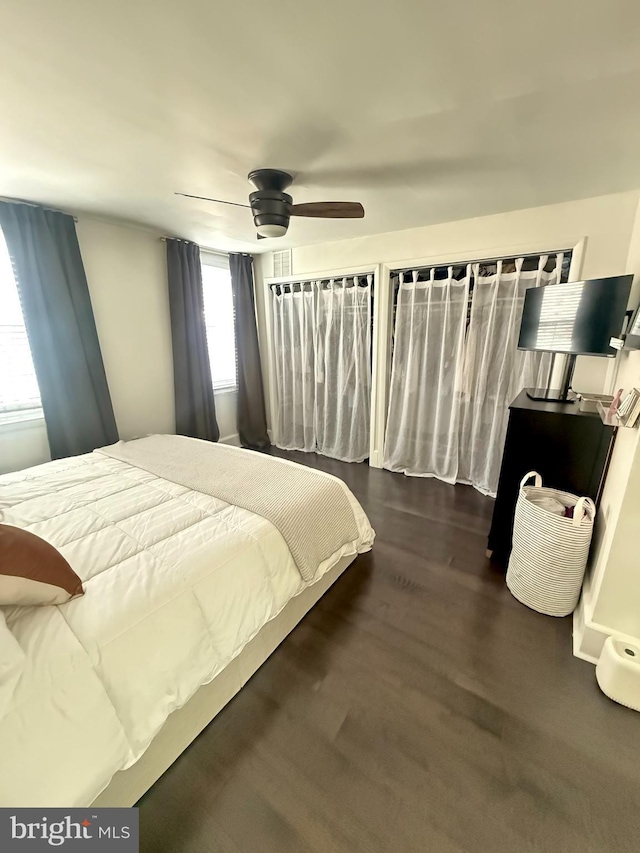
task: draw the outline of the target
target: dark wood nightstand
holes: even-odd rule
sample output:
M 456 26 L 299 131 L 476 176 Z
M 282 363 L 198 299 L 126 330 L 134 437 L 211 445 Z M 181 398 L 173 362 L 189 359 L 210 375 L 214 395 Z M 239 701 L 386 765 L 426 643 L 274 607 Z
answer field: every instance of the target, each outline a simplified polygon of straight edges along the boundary
M 488 540 L 487 556 L 506 564 L 511 548 L 513 522 L 520 481 L 527 472 L 534 470 L 542 475 L 543 485 L 590 497 L 598 504 L 615 438 L 616 428 L 604 424 L 597 413 L 580 412 L 578 403 L 551 403 L 531 400 L 523 390 L 510 406 L 509 422 L 490 534 Z

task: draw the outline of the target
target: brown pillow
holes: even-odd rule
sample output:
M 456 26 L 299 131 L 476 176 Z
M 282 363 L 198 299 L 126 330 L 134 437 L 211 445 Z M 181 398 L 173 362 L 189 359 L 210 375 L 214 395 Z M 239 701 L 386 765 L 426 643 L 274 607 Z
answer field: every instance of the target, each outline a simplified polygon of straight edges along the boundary
M 75 596 L 83 594 L 82 582 L 62 555 L 48 542 L 27 530 L 6 524 L 0 524 L 0 605 L 50 605 L 63 603 Z

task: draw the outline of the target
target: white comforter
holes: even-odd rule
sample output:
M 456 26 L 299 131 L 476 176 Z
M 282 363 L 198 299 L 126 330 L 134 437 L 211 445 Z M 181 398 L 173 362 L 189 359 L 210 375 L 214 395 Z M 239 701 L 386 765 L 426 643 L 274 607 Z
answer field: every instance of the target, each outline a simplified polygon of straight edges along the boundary
M 59 607 L 1 607 L 8 627 L 25 654 L 22 672 L 0 723 L 0 806 L 77 806 L 89 804 L 107 785 L 115 772 L 136 762 L 172 711 L 184 705 L 202 684 L 209 682 L 286 603 L 306 586 L 279 531 L 263 518 L 97 453 L 54 462 L 0 478 L 0 516 L 5 522 L 27 528 L 55 545 L 85 582 L 86 595 Z M 347 543 L 318 569 L 316 581 L 343 556 L 370 549 L 374 534 L 360 506 L 349 492 L 358 523 L 359 539 Z

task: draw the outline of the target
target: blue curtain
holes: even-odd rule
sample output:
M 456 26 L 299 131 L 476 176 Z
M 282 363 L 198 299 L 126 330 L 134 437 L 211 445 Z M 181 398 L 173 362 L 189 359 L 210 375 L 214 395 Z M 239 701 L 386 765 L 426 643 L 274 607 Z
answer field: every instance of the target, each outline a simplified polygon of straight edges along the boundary
M 253 257 L 245 254 L 230 254 L 229 259 L 234 305 L 238 372 L 238 387 L 237 418 L 239 438 L 243 447 L 259 450 L 264 449 L 270 445 L 267 429 L 261 363 L 258 341 L 255 308 L 253 269 Z
M 34 366 L 38 381 L 52 459 L 85 453 L 119 440 L 88 288 L 73 217 L 36 206 L 0 202 L 0 222 L 14 267 Z
M 199 247 L 194 243 L 170 238 L 167 242 L 168 281 L 173 353 L 176 420 L 176 433 L 183 435 L 218 442 L 219 436 L 205 325 L 201 267 Z

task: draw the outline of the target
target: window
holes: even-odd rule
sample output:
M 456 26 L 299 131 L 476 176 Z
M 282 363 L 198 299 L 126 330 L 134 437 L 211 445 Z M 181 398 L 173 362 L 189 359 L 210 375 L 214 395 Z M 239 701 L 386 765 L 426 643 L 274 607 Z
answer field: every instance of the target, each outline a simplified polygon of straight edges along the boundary
M 2 231 L 0 228 L 0 422 L 24 420 L 42 416 L 40 395 L 27 336 L 16 282 L 11 261 Z
M 202 253 L 202 272 L 205 320 L 213 386 L 214 390 L 237 388 L 237 368 L 235 330 L 233 300 L 228 260 L 220 256 L 209 255 Z

